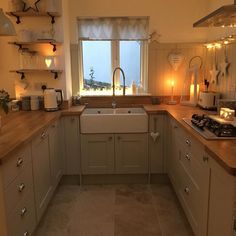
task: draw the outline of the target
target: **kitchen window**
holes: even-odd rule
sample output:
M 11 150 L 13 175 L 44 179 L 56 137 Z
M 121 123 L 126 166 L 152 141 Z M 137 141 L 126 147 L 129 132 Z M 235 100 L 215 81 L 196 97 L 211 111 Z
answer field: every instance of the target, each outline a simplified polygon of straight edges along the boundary
M 92 18 L 79 20 L 79 81 L 79 95 L 112 95 L 112 78 L 113 72 L 116 67 L 121 67 L 124 71 L 126 79 L 125 83 L 126 89 L 126 94 L 132 94 L 132 83 L 135 83 L 139 91 L 143 93 L 147 91 L 147 32 L 148 18 L 132 18 L 114 17 L 110 18 Z M 120 72 L 116 72 L 115 83 L 116 94 L 122 94 L 123 82 Z

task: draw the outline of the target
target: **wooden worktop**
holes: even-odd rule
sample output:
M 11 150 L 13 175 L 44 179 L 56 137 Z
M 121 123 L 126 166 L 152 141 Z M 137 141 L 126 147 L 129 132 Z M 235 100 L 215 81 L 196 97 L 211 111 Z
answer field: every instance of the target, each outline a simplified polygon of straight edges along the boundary
M 51 123 L 62 116 L 73 115 L 80 115 L 83 111 L 85 107 L 83 106 L 76 106 L 69 109 L 55 112 L 34 111 L 28 112 L 24 111 L 9 113 L 0 133 L 0 163 L 5 157 L 23 144 L 29 142 L 33 137 L 41 132 Z M 167 113 L 180 123 L 183 128 L 189 132 L 192 136 L 198 140 L 204 145 L 206 152 L 210 155 L 223 167 L 232 175 L 236 175 L 236 140 L 219 140 L 209 141 L 200 136 L 197 132 L 185 123 L 181 118 L 189 118 L 195 113 L 201 114 L 206 112 L 199 109 L 200 108 L 175 105 L 143 105 L 148 114 Z
M 33 137 L 41 132 L 50 124 L 54 121 L 58 119 L 62 116 L 71 115 L 80 115 L 83 110 L 84 110 L 84 106 L 76 106 L 78 107 L 73 107 L 67 110 L 58 111 L 54 112 L 36 111 L 28 111 L 12 112 L 5 116 L 3 120 L 3 125 L 0 132 L 0 164 L 5 157 L 16 149 L 20 147 L 24 144 L 30 141 Z
M 207 140 L 204 138 L 196 131 L 184 122 L 182 118 L 190 118 L 194 113 L 203 114 L 212 114 L 212 112 L 208 112 L 200 109 L 196 107 L 192 107 L 176 105 L 145 105 L 144 107 L 147 113 L 151 114 L 155 114 L 161 112 L 166 112 L 177 121 L 181 124 L 181 125 L 188 133 L 199 141 L 203 144 L 207 153 L 212 157 L 226 170 L 232 175 L 236 175 L 236 140 Z

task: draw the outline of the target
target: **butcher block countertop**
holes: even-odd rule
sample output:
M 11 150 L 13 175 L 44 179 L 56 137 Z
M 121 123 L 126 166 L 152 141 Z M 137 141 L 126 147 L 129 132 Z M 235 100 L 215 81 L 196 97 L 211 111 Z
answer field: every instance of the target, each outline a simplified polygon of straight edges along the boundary
M 0 132 L 0 165 L 6 156 L 20 147 L 24 144 L 28 142 L 36 135 L 42 132 L 46 128 L 54 121 L 58 119 L 62 116 L 71 115 L 80 115 L 85 107 L 83 106 L 76 106 L 78 107 L 73 107 L 67 110 L 58 111 L 54 112 L 36 111 L 28 111 L 12 112 L 3 118 L 3 125 Z
M 76 106 L 69 109 L 55 112 L 35 111 L 28 112 L 24 111 L 10 113 L 5 117 L 5 121 L 0 133 L 0 165 L 8 155 L 24 144 L 28 142 L 36 135 L 37 135 L 50 125 L 54 121 L 58 119 L 62 116 L 76 115 L 80 115 L 83 111 L 85 107 L 83 106 Z M 148 114 L 168 113 L 172 117 L 187 131 L 195 138 L 203 144 L 207 153 L 211 156 L 227 171 L 232 175 L 236 175 L 236 140 L 220 140 L 208 141 L 202 137 L 193 129 L 184 122 L 181 118 L 191 118 L 192 114 L 196 113 L 201 114 L 206 112 L 195 107 L 191 107 L 176 105 L 144 105 L 144 108 Z
M 236 175 L 236 140 L 207 140 L 199 134 L 192 128 L 183 121 L 183 118 L 190 118 L 194 113 L 203 114 L 212 114 L 212 112 L 208 112 L 200 109 L 196 107 L 192 107 L 176 105 L 145 105 L 144 108 L 148 114 L 157 114 L 161 112 L 166 112 L 178 122 L 186 131 L 203 144 L 207 153 L 212 157 L 227 171 L 232 175 Z

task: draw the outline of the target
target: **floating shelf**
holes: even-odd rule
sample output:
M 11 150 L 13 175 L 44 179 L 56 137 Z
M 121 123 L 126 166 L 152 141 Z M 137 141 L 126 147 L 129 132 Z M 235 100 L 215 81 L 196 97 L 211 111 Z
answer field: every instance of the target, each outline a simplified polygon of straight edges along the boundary
M 29 11 L 25 12 L 21 11 L 17 11 L 15 12 L 6 12 L 6 14 L 12 17 L 15 17 L 16 18 L 16 22 L 17 24 L 21 23 L 21 18 L 24 17 L 50 17 L 51 19 L 51 24 L 54 24 L 55 22 L 55 17 L 60 17 L 61 15 L 60 13 L 56 12 L 41 12 Z
M 51 39 L 41 39 L 36 41 L 30 42 L 20 42 L 22 41 L 7 42 L 10 44 L 15 45 L 19 47 L 19 49 L 22 49 L 23 46 L 31 45 L 42 44 L 48 44 L 52 45 L 53 49 L 53 51 L 54 53 L 57 49 L 57 45 L 61 45 L 62 43 L 56 41 Z
M 19 70 L 12 70 L 9 72 L 13 72 L 21 75 L 21 79 L 24 79 L 25 77 L 25 73 L 29 73 L 42 72 L 49 72 L 53 74 L 54 74 L 54 79 L 57 79 L 58 78 L 58 74 L 63 72 L 61 71 L 63 70 L 58 70 L 42 69 L 21 69 Z

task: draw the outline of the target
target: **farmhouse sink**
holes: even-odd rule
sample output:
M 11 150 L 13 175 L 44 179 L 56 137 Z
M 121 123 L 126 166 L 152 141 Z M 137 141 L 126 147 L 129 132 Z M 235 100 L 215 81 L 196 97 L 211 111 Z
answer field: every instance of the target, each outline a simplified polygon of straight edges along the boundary
M 86 108 L 80 117 L 81 133 L 141 133 L 148 132 L 148 116 L 143 108 L 119 108 L 115 109 L 109 108 Z

